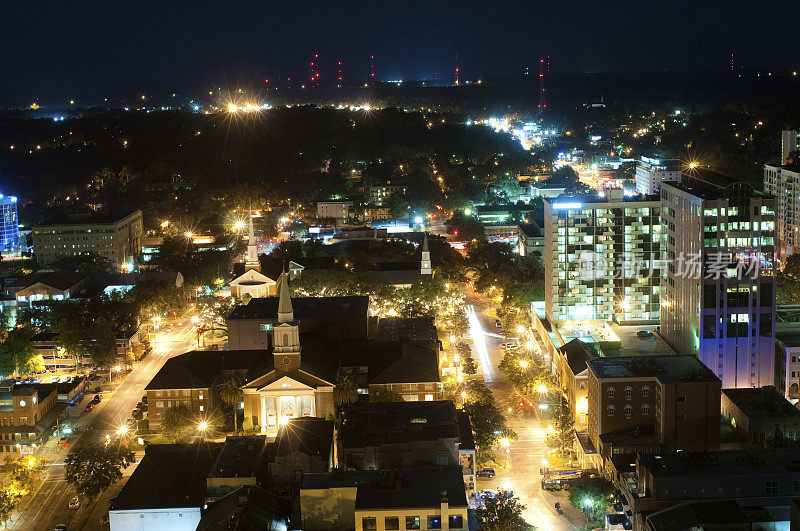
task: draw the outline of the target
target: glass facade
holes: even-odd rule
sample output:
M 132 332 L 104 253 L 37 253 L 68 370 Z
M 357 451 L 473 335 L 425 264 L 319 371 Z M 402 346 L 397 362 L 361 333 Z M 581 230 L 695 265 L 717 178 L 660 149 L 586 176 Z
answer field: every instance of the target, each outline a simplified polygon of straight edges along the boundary
M 19 248 L 19 225 L 17 209 L 17 198 L 13 196 L 5 196 L 0 193 L 0 212 L 2 221 L 0 223 L 0 252 L 4 253 L 16 253 Z

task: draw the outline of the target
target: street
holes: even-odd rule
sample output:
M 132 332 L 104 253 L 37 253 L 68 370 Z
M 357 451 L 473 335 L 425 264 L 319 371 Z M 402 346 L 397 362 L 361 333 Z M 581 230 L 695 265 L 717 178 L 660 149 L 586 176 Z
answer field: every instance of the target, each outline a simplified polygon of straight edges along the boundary
M 498 459 L 502 465 L 495 468 L 496 474 L 495 478 L 478 478 L 478 490 L 503 488 L 512 490 L 526 507 L 523 514 L 527 522 L 544 531 L 570 530 L 574 528 L 565 518 L 557 513 L 552 505 L 545 500 L 541 487 L 539 470 L 548 450 L 545 444 L 545 430 L 535 413 L 519 413 L 516 407 L 518 400 L 512 387 L 497 368 L 504 355 L 501 344 L 512 340 L 496 334 L 495 319 L 488 314 L 492 306 L 469 290 L 465 290 L 470 328 L 469 332 L 475 359 L 479 362 L 486 384 L 492 391 L 499 408 L 506 412 L 510 407 L 513 413 L 507 413 L 508 425 L 518 434 L 518 440 L 512 441 L 504 458 L 501 453 Z
M 7 523 L 7 528 L 23 531 L 52 529 L 59 524 L 69 524 L 71 529 L 104 529 L 108 526 L 100 523 L 100 515 L 106 511 L 110 497 L 109 492 L 104 493 L 94 504 L 92 511 L 78 509 L 77 513 L 85 516 L 82 522 L 68 522 L 76 516 L 76 511 L 68 508 L 68 502 L 75 494 L 74 489 L 64 481 L 64 460 L 68 452 L 75 446 L 95 440 L 102 440 L 109 432 L 113 433 L 130 415 L 132 410 L 144 394 L 144 388 L 169 358 L 195 348 L 195 330 L 189 320 L 192 310 L 188 310 L 176 319 L 180 323 L 171 330 L 158 331 L 152 345 L 152 352 L 133 369 L 115 391 L 106 394 L 100 404 L 91 413 L 84 413 L 83 408 L 94 395 L 89 386 L 84 400 L 70 411 L 70 422 L 80 435 L 70 442 L 70 447 L 55 454 L 55 448 L 47 448 L 51 453 L 45 457 L 50 461 L 45 477 L 37 489 L 21 501 L 19 511 Z M 132 473 L 135 465 L 124 471 L 126 477 Z

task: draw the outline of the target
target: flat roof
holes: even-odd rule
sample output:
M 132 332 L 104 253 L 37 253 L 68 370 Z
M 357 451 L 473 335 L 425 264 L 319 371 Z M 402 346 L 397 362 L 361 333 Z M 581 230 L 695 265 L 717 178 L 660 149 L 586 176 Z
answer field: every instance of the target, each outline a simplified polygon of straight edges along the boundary
M 257 475 L 266 447 L 266 435 L 245 436 L 227 437 L 218 457 L 210 471 L 208 477 L 228 478 L 253 477 Z
M 354 471 L 338 471 L 322 474 L 304 474 L 301 490 L 338 488 L 357 487 L 355 509 L 401 508 L 439 508 L 445 493 L 450 507 L 466 507 L 467 503 L 462 471 L 460 465 L 441 467 L 424 467 L 406 470 Z
M 664 383 L 690 382 L 695 381 L 720 382 L 719 378 L 695 356 L 691 355 L 681 356 L 644 356 L 622 357 L 601 357 L 586 361 L 587 365 L 598 379 L 653 377 Z
M 684 452 L 639 454 L 637 462 L 639 466 L 646 467 L 649 473 L 656 477 L 732 476 L 740 476 L 782 474 L 793 474 L 800 477 L 800 452 L 792 448 L 776 449 L 726 450 L 707 452 Z
M 206 487 L 206 478 L 222 449 L 222 443 L 203 442 L 195 444 L 151 444 L 146 447 L 144 457 L 115 499 L 111 502 L 109 511 L 177 508 L 199 508 L 204 506 Z
M 382 402 L 349 404 L 345 408 L 338 438 L 343 448 L 360 448 L 393 444 L 402 444 L 418 441 L 429 441 L 447 438 L 460 439 L 460 433 L 456 407 L 451 401 L 423 401 L 419 402 Z
M 800 411 L 795 407 L 779 393 L 774 386 L 765 386 L 760 388 L 742 388 L 722 389 L 722 393 L 732 402 L 748 417 L 800 417 Z
M 336 297 L 291 297 L 295 320 L 309 319 L 354 318 L 368 318 L 369 296 L 338 296 Z M 277 319 L 278 297 L 252 298 L 247 305 L 235 307 L 228 319 Z
M 775 337 L 777 341 L 780 341 L 784 346 L 789 347 L 800 347 L 800 331 L 795 332 L 786 332 L 776 333 Z
M 57 225 L 78 225 L 101 224 L 115 224 L 133 215 L 137 214 L 141 215 L 141 210 L 136 210 L 122 211 L 122 214 L 118 211 L 71 213 L 62 212 L 35 226 L 34 229 L 42 227 Z

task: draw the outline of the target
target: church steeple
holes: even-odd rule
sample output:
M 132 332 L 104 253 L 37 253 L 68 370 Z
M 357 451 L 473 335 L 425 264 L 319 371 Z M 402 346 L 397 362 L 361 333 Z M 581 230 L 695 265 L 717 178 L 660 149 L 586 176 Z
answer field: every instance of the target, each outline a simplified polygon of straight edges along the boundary
M 278 314 L 278 322 L 281 323 L 293 321 L 293 309 L 289 289 L 289 274 L 285 271 L 281 273 L 278 282 L 278 294 L 279 298 L 277 314 Z
M 279 297 L 277 313 L 278 323 L 273 330 L 273 338 L 274 344 L 273 353 L 276 370 L 288 372 L 299 369 L 301 360 L 301 351 L 299 335 L 299 323 L 293 320 L 293 311 L 288 283 L 288 274 L 284 271 L 280 276 L 278 282 L 278 289 Z
M 249 211 L 249 224 L 248 228 L 249 232 L 248 243 L 245 262 L 245 271 L 255 269 L 256 271 L 260 271 L 260 262 L 258 256 L 257 244 L 254 233 L 252 211 Z
M 423 240 L 421 253 L 420 274 L 423 275 L 432 275 L 432 268 L 427 236 L 427 232 L 423 232 Z

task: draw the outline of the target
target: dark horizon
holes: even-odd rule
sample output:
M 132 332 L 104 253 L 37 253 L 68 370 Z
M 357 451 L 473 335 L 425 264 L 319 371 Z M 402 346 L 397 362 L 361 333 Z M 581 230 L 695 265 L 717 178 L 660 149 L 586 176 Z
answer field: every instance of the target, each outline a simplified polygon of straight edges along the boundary
M 440 1 L 424 3 L 364 2 L 343 3 L 300 1 L 290 5 L 247 2 L 221 8 L 218 3 L 199 1 L 187 6 L 118 3 L 97 7 L 44 1 L 8 6 L 1 25 L 6 41 L 4 74 L 0 80 L 0 93 L 32 102 L 39 98 L 75 98 L 84 95 L 113 97 L 162 87 L 176 92 L 211 86 L 265 86 L 288 78 L 309 80 L 311 54 L 319 53 L 320 83 L 335 84 L 340 60 L 345 84 L 353 85 L 373 77 L 379 81 L 428 79 L 451 83 L 458 65 L 462 81 L 495 76 L 516 78 L 528 67 L 531 76 L 537 76 L 539 57 L 550 56 L 552 73 L 700 71 L 729 72 L 732 52 L 736 71 L 798 70 L 800 39 L 791 22 L 800 15 L 799 7 L 773 3 L 713 2 L 681 6 L 671 2 L 605 4 L 582 2 L 565 11 L 561 4 L 534 5 L 518 2 L 499 5 L 467 0 L 454 7 Z

